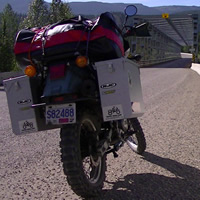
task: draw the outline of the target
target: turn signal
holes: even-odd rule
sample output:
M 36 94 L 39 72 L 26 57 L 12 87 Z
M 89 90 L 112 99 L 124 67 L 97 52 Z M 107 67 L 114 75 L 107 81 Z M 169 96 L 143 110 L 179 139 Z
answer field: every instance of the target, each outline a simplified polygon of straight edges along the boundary
M 87 57 L 83 56 L 79 56 L 75 59 L 77 60 L 75 61 L 77 66 L 81 68 L 85 67 L 88 63 L 88 61 Z
M 25 70 L 25 74 L 30 77 L 32 77 L 36 75 L 36 68 L 34 66 L 30 65 L 26 67 Z

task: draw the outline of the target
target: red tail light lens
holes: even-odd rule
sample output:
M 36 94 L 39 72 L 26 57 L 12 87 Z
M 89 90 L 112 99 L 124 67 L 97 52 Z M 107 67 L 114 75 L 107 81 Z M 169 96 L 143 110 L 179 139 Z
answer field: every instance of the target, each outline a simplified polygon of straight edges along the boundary
M 64 96 L 60 96 L 56 97 L 53 99 L 55 103 L 56 102 L 63 102 L 64 100 Z
M 65 64 L 58 64 L 60 65 L 51 66 L 50 69 L 50 79 L 53 80 L 63 78 L 65 76 L 65 72 L 66 68 Z
M 52 98 L 52 102 L 55 103 L 60 103 L 65 101 L 66 100 L 70 100 L 68 99 L 74 100 L 78 98 L 79 97 L 75 94 L 65 94 L 65 96 L 57 96 Z

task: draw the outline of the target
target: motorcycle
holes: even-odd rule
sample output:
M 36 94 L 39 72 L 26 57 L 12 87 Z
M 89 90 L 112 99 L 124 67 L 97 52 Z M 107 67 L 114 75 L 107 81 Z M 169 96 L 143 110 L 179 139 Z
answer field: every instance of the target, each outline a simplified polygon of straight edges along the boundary
M 16 57 L 22 68 L 29 64 L 25 69 L 26 76 L 19 79 L 4 81 L 4 86 L 7 93 L 8 103 L 11 115 L 13 129 L 18 134 L 26 133 L 54 128 L 60 128 L 60 138 L 61 158 L 63 165 L 64 172 L 67 176 L 67 180 L 73 191 L 78 195 L 85 198 L 100 195 L 106 175 L 106 157 L 111 152 L 115 158 L 118 157 L 117 151 L 126 143 L 132 150 L 138 154 L 142 154 L 146 148 L 146 140 L 141 125 L 137 118 L 143 114 L 143 106 L 138 66 L 134 60 L 139 60 L 141 56 L 137 55 L 133 56 L 129 59 L 124 57 L 124 50 L 122 45 L 125 38 L 135 35 L 140 28 L 128 26 L 124 22 L 123 31 L 119 29 L 110 13 L 104 13 L 97 20 L 93 21 L 85 19 L 79 16 L 64 22 L 63 21 L 53 25 L 41 28 L 27 29 L 19 33 L 16 40 L 15 49 Z M 20 95 L 17 101 L 15 100 L 20 108 L 20 112 L 24 112 L 25 119 L 16 119 L 16 111 L 13 111 L 13 100 L 18 98 L 11 96 L 11 91 Z M 125 8 L 126 20 L 137 13 L 137 7 L 130 5 Z M 54 41 L 58 42 L 65 37 L 66 43 L 62 43 L 55 51 L 51 45 Z M 29 87 L 28 91 L 19 94 L 21 88 Z M 132 100 L 130 95 L 137 99 L 137 93 L 140 93 L 138 101 Z M 134 91 L 130 90 L 131 87 L 140 87 Z M 22 97 L 22 95 L 28 95 L 30 92 L 30 97 Z M 112 42 L 110 46 L 105 38 Z M 30 112 L 33 112 L 34 116 L 30 118 Z M 67 48 L 71 50 L 62 54 Z M 14 92 L 8 88 L 13 87 Z M 128 86 L 124 89 L 125 82 Z M 62 34 L 68 34 L 67 38 Z M 121 72 L 122 68 L 127 70 Z M 82 38 L 76 41 L 77 37 Z M 117 72 L 117 77 L 113 78 Z M 58 31 L 61 35 L 57 36 Z M 27 82 L 22 84 L 23 80 Z

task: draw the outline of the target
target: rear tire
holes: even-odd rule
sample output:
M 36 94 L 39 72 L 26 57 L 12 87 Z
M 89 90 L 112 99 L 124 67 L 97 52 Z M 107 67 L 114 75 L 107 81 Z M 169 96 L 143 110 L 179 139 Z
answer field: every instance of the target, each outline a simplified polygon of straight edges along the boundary
M 63 163 L 63 167 L 65 175 L 67 175 L 67 180 L 73 191 L 78 195 L 84 198 L 93 197 L 98 195 L 102 192 L 103 183 L 105 179 L 106 163 L 106 154 L 102 157 L 95 154 L 95 141 L 98 140 L 98 132 L 100 127 L 95 119 L 95 116 L 88 114 L 82 114 L 82 115 L 77 124 L 72 125 L 68 125 L 61 129 L 60 135 L 61 139 L 60 145 L 61 149 L 61 158 Z
M 128 137 L 126 141 L 129 147 L 136 153 L 142 155 L 144 152 L 146 148 L 146 141 L 145 136 L 144 134 L 141 126 L 140 123 L 137 118 L 131 118 L 133 119 L 129 119 L 129 123 L 130 127 L 134 132 L 134 134 L 133 135 Z

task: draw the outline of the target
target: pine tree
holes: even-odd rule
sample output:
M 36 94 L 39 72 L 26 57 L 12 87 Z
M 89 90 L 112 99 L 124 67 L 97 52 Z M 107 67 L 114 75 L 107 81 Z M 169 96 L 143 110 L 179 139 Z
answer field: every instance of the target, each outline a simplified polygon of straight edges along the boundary
M 44 1 L 45 0 L 34 0 L 30 5 L 29 10 L 27 16 L 24 20 L 20 27 L 24 28 L 33 27 L 41 27 L 47 25 L 49 22 L 49 13 L 46 5 Z
M 52 0 L 52 2 L 50 8 L 50 23 L 54 23 L 61 20 L 71 18 L 69 17 L 73 17 L 72 16 L 71 10 L 68 4 L 66 3 L 64 3 L 60 0 Z
M 11 40 L 14 40 L 15 35 L 17 31 L 18 27 L 17 15 L 13 10 L 10 4 L 7 4 L 5 8 L 4 9 L 2 16 L 2 22 L 3 32 L 4 36 L 3 34 L 4 38 L 5 36 Z
M 1 13 L 0 33 L 0 71 L 3 72 L 9 71 L 13 69 L 15 67 L 16 63 L 15 64 L 15 59 L 13 51 L 13 47 L 15 36 L 17 32 L 18 28 L 18 23 L 17 18 L 18 20 L 16 13 L 14 13 L 10 4 L 7 4 L 3 11 L 2 15 Z

